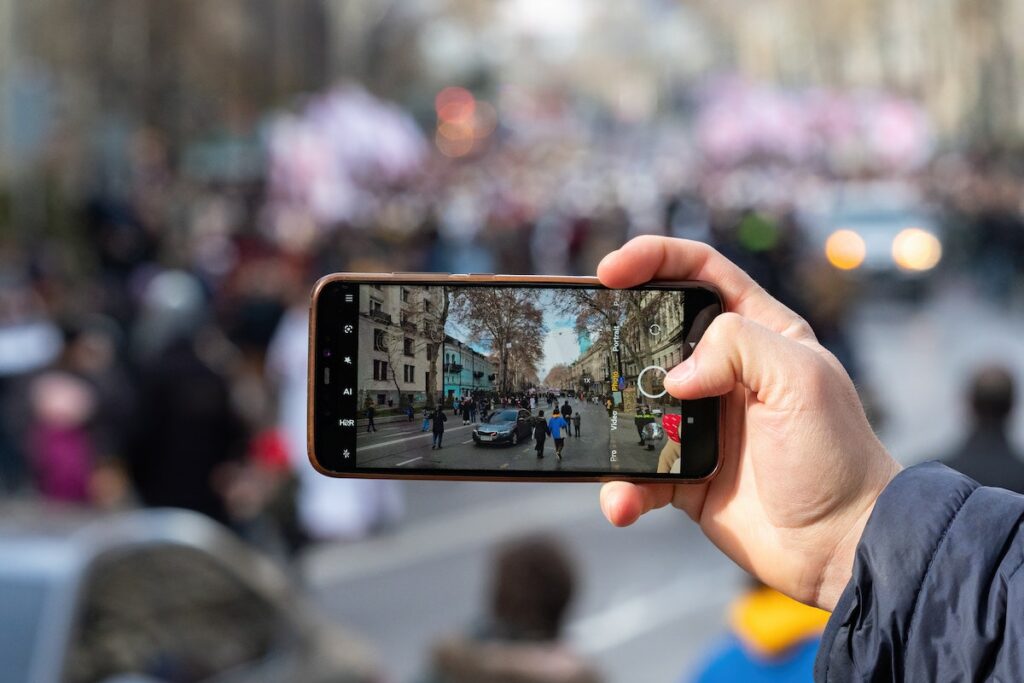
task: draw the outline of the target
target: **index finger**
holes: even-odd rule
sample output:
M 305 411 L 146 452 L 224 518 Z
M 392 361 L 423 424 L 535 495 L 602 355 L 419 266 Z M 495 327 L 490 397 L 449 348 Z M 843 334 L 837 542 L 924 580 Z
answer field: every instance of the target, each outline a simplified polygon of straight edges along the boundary
M 785 333 L 807 325 L 802 319 L 770 295 L 745 272 L 712 247 L 704 243 L 682 239 L 648 235 L 634 238 L 617 250 L 606 255 L 597 268 L 598 277 L 604 285 L 614 288 L 629 288 L 652 280 L 703 280 L 715 285 L 722 294 L 726 308 L 779 333 Z

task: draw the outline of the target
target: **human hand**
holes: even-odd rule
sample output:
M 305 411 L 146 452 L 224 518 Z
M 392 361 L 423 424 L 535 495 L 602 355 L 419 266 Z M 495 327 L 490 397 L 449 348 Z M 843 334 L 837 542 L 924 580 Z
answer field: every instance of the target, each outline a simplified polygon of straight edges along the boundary
M 606 483 L 601 490 L 601 509 L 612 524 L 625 527 L 650 510 L 672 503 L 696 521 L 710 540 L 739 565 L 770 586 L 798 600 L 831 610 L 850 577 L 855 550 L 875 501 L 900 468 L 872 432 L 850 377 L 835 357 L 818 343 L 808 323 L 770 296 L 745 273 L 708 245 L 686 240 L 649 236 L 636 238 L 602 259 L 597 274 L 604 285 L 621 289 L 653 280 L 703 280 L 718 286 L 728 310 L 713 321 L 691 357 L 668 372 L 664 387 L 678 399 L 723 396 L 725 419 L 720 472 L 704 484 L 658 484 Z

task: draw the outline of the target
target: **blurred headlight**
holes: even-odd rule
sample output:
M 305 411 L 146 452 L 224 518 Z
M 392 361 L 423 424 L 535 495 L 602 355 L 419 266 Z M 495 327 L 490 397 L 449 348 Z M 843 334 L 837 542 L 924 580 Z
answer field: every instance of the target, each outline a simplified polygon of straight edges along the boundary
M 862 237 L 853 230 L 845 229 L 840 229 L 830 235 L 825 244 L 825 253 L 830 265 L 842 270 L 851 270 L 860 266 L 864 260 L 866 253 L 866 246 Z
M 900 268 L 911 271 L 924 271 L 932 269 L 939 263 L 942 253 L 941 243 L 937 237 L 929 232 L 920 228 L 905 228 L 894 238 L 892 246 L 892 258 Z

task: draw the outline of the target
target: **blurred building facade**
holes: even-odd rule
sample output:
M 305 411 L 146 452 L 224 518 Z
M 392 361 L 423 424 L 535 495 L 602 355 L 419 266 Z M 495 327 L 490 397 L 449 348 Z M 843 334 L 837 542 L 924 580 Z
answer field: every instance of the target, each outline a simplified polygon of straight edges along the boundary
M 1 0 L 0 5 L 0 86 L 25 94 L 33 87 L 48 92 L 35 102 L 43 127 L 57 126 L 64 137 L 60 151 L 70 162 L 93 153 L 87 135 L 119 123 L 151 124 L 176 141 L 210 133 L 210 128 L 234 125 L 297 94 L 319 90 L 337 79 L 361 81 L 374 91 L 423 109 L 439 86 L 455 81 L 486 88 L 506 83 L 555 91 L 566 86 L 628 118 L 642 118 L 679 107 L 678 92 L 709 74 L 730 72 L 769 83 L 892 89 L 922 99 L 943 135 L 968 134 L 981 140 L 1019 138 L 1024 129 L 1024 95 L 1019 77 L 1024 69 L 1024 39 L 1016 29 L 1024 20 L 1024 3 L 1017 0 L 923 2 L 919 0 L 812 2 L 807 0 L 727 1 L 608 3 L 585 0 L 559 3 L 557 10 L 535 0 L 448 0 L 414 3 L 361 0 L 276 0 L 166 3 L 107 0 L 85 5 L 67 0 Z M 26 115 L 6 106 L 7 135 Z
M 912 95 L 922 100 L 943 138 L 959 136 L 985 143 L 1020 139 L 1024 129 L 1024 103 L 1020 76 L 1024 69 L 1024 37 L 1017 28 L 1024 22 L 1024 3 L 1014 0 L 975 2 L 968 0 L 942 0 L 933 3 L 916 0 L 849 0 L 825 3 L 787 0 L 753 3 L 742 0 L 698 3 L 712 35 L 717 36 L 714 62 L 733 66 L 737 72 L 755 79 L 786 84 L 819 84 L 830 87 L 883 88 Z

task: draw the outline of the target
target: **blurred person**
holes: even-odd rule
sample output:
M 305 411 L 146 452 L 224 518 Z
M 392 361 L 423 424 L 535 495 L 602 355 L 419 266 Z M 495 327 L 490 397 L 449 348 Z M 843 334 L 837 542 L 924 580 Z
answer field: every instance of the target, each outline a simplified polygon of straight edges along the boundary
M 93 469 L 97 459 L 97 448 L 89 427 L 96 414 L 98 401 L 95 389 L 84 380 L 68 372 L 54 370 L 45 372 L 33 380 L 29 387 L 29 402 L 31 409 L 27 448 L 36 489 L 47 500 L 84 504 L 90 501 L 89 486 Z
M 107 454 L 118 454 L 123 450 L 125 437 L 131 420 L 132 407 L 135 401 L 134 392 L 128 370 L 119 360 L 119 353 L 126 348 L 123 332 L 114 320 L 103 316 L 86 316 L 66 322 L 64 326 L 65 349 L 60 360 L 60 366 L 88 381 L 96 390 L 98 401 L 97 429 L 101 447 Z
M 569 248 L 571 240 L 571 225 L 568 219 L 559 211 L 549 207 L 538 219 L 535 225 L 530 244 L 532 261 L 536 272 L 551 273 L 567 273 L 570 268 L 569 257 Z
M 796 289 L 802 292 L 799 301 L 788 304 L 811 325 L 820 343 L 840 361 L 855 384 L 859 384 L 861 373 L 855 346 L 846 330 L 846 323 L 859 291 L 857 284 L 844 272 L 839 270 L 821 259 L 808 261 L 791 274 L 797 282 Z
M 134 206 L 133 198 L 118 198 L 97 193 L 86 202 L 81 215 L 81 222 L 86 238 L 82 244 L 92 252 L 92 257 L 98 267 L 97 282 L 102 294 L 103 311 L 122 321 L 130 320 L 135 311 L 132 299 L 132 280 L 141 269 L 152 263 L 159 249 L 159 243 L 155 232 L 147 228 L 137 210 L 142 206 Z
M 286 434 L 279 424 L 277 394 L 279 383 L 267 370 L 269 346 L 278 327 L 290 292 L 296 288 L 301 275 L 301 263 L 259 239 L 246 238 L 237 240 L 238 259 L 232 270 L 216 278 L 222 285 L 218 295 L 221 321 L 234 348 L 227 373 L 233 406 L 244 422 L 248 445 L 243 458 L 225 467 L 223 495 L 232 525 L 245 540 L 276 557 L 289 557 L 304 545 L 306 538 L 298 519 L 297 502 L 298 479 L 290 464 Z M 213 202 L 205 206 L 216 215 L 230 208 L 232 204 Z M 216 219 L 227 225 L 227 215 Z M 208 277 L 213 278 L 212 270 L 207 269 Z
M 91 503 L 105 509 L 120 508 L 130 503 L 130 485 L 123 458 L 128 444 L 136 396 L 128 371 L 119 360 L 119 353 L 125 346 L 120 326 L 111 317 L 87 315 L 68 320 L 63 324 L 65 346 L 57 367 L 85 381 L 95 395 L 96 405 L 89 429 L 95 449 L 95 458 L 89 483 Z
M 974 229 L 978 236 L 979 251 L 976 261 L 976 271 L 985 299 L 1005 304 L 1009 301 L 1019 266 L 1020 245 L 1024 242 L 1024 218 L 1020 214 L 1020 200 L 1008 202 L 1001 194 L 997 177 L 986 178 L 979 188 L 982 205 L 974 220 Z
M 31 468 L 25 448 L 25 426 L 27 421 L 26 386 L 35 373 L 51 366 L 59 357 L 63 350 L 63 339 L 59 328 L 48 313 L 44 301 L 21 268 L 5 259 L 0 265 L 0 494 L 21 492 L 31 481 Z
M 972 422 L 968 436 L 961 445 L 943 460 L 948 466 L 966 475 L 984 486 L 996 486 L 1024 494 L 1024 461 L 1010 442 L 1008 434 L 1008 423 L 1014 407 L 1016 391 L 1015 381 L 1010 371 L 1004 367 L 995 365 L 980 369 L 973 376 L 966 396 L 972 413 Z
M 711 237 L 711 220 L 710 213 L 705 200 L 697 193 L 686 191 L 678 191 L 670 196 L 664 206 L 664 217 L 666 231 L 670 236 L 705 242 L 709 241 Z
M 431 417 L 432 413 L 429 407 L 424 407 L 423 414 L 422 416 L 423 420 L 421 428 L 421 432 L 426 432 L 430 430 L 431 424 Z
M 730 606 L 728 616 L 729 632 L 711 647 L 712 651 L 698 667 L 694 674 L 683 679 L 694 683 L 805 683 L 813 679 L 815 658 L 822 632 L 830 615 L 825 611 L 802 604 L 754 580 L 750 585 Z
M 385 480 L 336 479 L 323 476 L 310 466 L 307 453 L 307 417 L 308 291 L 305 281 L 299 280 L 293 286 L 289 299 L 291 303 L 279 324 L 268 349 L 267 372 L 271 382 L 278 386 L 276 414 L 290 466 L 297 478 L 296 510 L 300 532 L 310 541 L 359 539 L 399 521 L 404 511 L 401 482 Z
M 581 416 L 579 411 L 576 411 L 573 415 L 572 420 L 574 429 L 574 433 L 575 437 L 580 437 Z
M 529 536 L 508 542 L 498 549 L 492 562 L 492 573 L 486 616 L 465 635 L 444 639 L 434 649 L 428 683 L 596 683 L 601 679 L 595 670 L 561 642 L 562 627 L 576 589 L 576 573 L 571 559 L 557 539 L 540 536 Z
M 597 272 L 603 285 L 615 288 L 632 287 L 651 280 L 707 280 L 720 289 L 727 312 L 715 318 L 691 356 L 668 373 L 664 386 L 676 399 L 687 400 L 722 395 L 725 415 L 720 469 L 714 479 L 700 485 L 606 483 L 601 489 L 601 509 L 612 524 L 626 527 L 651 510 L 672 504 L 694 519 L 708 538 L 743 569 L 780 593 L 831 612 L 815 662 L 815 680 L 1019 680 L 1024 661 L 1018 635 L 1024 628 L 1024 575 L 1019 570 L 1024 552 L 1024 496 L 982 485 L 937 462 L 902 469 L 872 432 L 851 381 L 839 363 L 817 341 L 809 325 L 759 287 L 747 274 L 704 243 L 648 237 L 636 239 L 604 258 Z
M 543 458 L 543 451 L 547 436 L 550 434 L 550 430 L 545 419 L 543 410 L 538 410 L 536 419 L 534 421 L 533 435 L 535 440 L 535 448 L 538 458 Z
M 132 482 L 143 503 L 155 507 L 166 506 L 190 509 L 225 523 L 229 522 L 223 495 L 231 465 L 239 462 L 246 450 L 247 435 L 243 421 L 232 404 L 228 382 L 209 337 L 203 334 L 207 324 L 207 305 L 202 287 L 194 277 L 182 271 L 166 271 L 154 277 L 145 290 L 142 314 L 135 329 L 140 354 L 138 402 L 126 456 Z
M 270 556 L 285 559 L 292 556 L 305 545 L 307 539 L 299 524 L 296 507 L 297 479 L 291 468 L 284 436 L 279 430 L 269 428 L 260 430 L 251 438 L 244 459 L 225 467 L 224 485 L 221 491 L 233 528 L 244 539 Z

